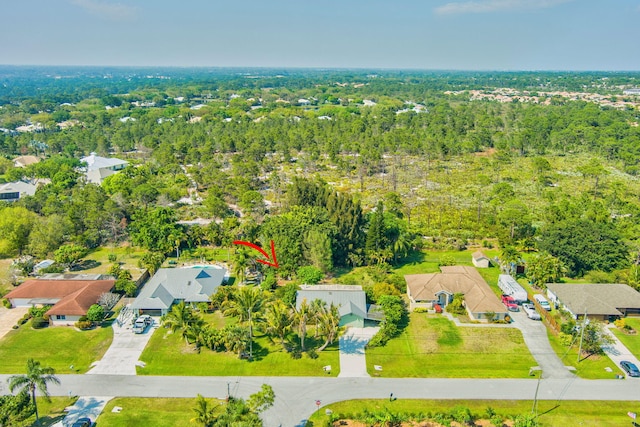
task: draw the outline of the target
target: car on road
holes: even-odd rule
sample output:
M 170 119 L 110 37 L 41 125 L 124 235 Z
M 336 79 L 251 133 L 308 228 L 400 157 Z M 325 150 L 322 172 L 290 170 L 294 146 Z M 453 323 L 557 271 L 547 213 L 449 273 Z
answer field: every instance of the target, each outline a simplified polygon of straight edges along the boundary
M 535 294 L 534 297 L 535 301 L 544 309 L 547 311 L 551 311 L 551 306 L 549 302 L 544 296 L 540 294 Z
M 80 418 L 74 422 L 71 426 L 72 427 L 91 427 L 94 425 L 90 418 L 86 417 L 82 417 L 84 418 Z
M 140 315 L 135 321 L 133 325 L 132 331 L 137 334 L 139 334 L 144 333 L 147 327 L 153 323 L 153 319 L 148 315 Z
M 506 295 L 502 295 L 502 301 L 505 305 L 509 311 L 515 312 L 519 311 L 519 307 L 514 298 L 510 296 Z
M 522 303 L 522 308 L 525 313 L 529 319 L 536 320 L 541 320 L 541 316 L 540 315 L 536 310 L 534 305 L 530 303 Z
M 628 376 L 635 377 L 640 377 L 640 371 L 637 366 L 633 363 L 629 361 L 621 361 L 620 364 L 621 368 L 626 372 Z

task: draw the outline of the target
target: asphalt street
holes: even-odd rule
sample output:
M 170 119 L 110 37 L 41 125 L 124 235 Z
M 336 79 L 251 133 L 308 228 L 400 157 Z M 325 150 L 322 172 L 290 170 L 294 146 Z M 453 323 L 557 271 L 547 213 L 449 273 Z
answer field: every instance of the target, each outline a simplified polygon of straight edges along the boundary
M 303 426 L 306 419 L 317 409 L 316 401 L 320 399 L 321 407 L 339 401 L 361 398 L 388 398 L 391 392 L 398 398 L 532 400 L 535 393 L 537 379 L 433 379 L 365 378 L 285 377 L 195 377 L 159 376 L 85 375 L 59 375 L 61 385 L 48 387 L 52 395 L 65 396 L 70 394 L 82 396 L 163 397 L 194 397 L 199 393 L 207 397 L 226 398 L 228 386 L 234 395 L 245 398 L 259 390 L 262 384 L 270 384 L 274 389 L 277 398 L 274 407 L 262 414 L 266 427 L 286 427 Z M 640 379 L 612 380 L 586 380 L 574 378 L 570 379 L 541 379 L 538 395 L 539 400 L 631 400 L 640 401 Z M 6 391 L 6 380 L 10 375 L 0 375 L 0 391 Z

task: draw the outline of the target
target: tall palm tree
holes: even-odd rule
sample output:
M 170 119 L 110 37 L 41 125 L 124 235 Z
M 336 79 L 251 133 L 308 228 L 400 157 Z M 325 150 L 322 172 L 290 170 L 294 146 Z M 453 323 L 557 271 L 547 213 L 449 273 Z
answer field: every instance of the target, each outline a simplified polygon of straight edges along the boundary
M 328 345 L 333 343 L 338 335 L 339 329 L 340 315 L 337 307 L 333 303 L 328 307 L 325 302 L 321 307 L 316 314 L 316 327 L 319 331 L 320 335 L 325 337 L 325 343 L 317 350 L 322 352 Z
M 302 351 L 306 350 L 305 349 L 305 341 L 307 329 L 307 324 L 312 314 L 312 310 L 306 299 L 303 299 L 300 305 L 294 312 L 294 321 L 297 326 L 301 344 Z
M 250 262 L 247 252 L 243 249 L 238 249 L 234 255 L 233 266 L 233 273 L 237 280 L 238 284 L 242 284 L 245 280 L 246 276 L 246 270 L 249 266 Z
M 293 321 L 291 310 L 285 303 L 280 300 L 277 300 L 267 306 L 265 315 L 264 324 L 265 332 L 269 335 L 278 337 L 283 348 L 285 347 L 285 335 L 291 330 Z
M 49 395 L 47 387 L 48 383 L 60 384 L 60 380 L 55 375 L 55 370 L 50 367 L 43 367 L 40 362 L 30 358 L 27 361 L 27 373 L 23 375 L 13 375 L 8 380 L 9 384 L 9 388 L 12 393 L 16 390 L 26 391 L 30 393 L 34 404 L 36 419 L 36 424 L 39 424 L 39 417 L 36 399 L 36 389 L 40 391 L 47 401 L 49 401 Z
M 252 347 L 253 325 L 256 320 L 260 320 L 260 315 L 264 302 L 264 297 L 260 288 L 247 286 L 241 288 L 234 294 L 233 298 L 223 303 L 222 308 L 225 316 L 233 316 L 238 317 L 241 322 L 246 323 L 249 328 L 249 357 L 252 358 Z

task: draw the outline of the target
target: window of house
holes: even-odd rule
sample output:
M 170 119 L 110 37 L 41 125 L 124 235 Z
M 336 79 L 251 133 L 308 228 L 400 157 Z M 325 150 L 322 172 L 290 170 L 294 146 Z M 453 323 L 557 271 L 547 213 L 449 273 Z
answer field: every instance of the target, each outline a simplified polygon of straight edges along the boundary
M 56 320 L 66 320 L 66 315 L 56 315 Z

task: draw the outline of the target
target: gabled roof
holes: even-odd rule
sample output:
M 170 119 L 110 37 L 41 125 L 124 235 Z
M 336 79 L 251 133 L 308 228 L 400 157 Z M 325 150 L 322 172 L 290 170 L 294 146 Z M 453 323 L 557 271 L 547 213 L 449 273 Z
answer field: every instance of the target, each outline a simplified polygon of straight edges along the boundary
M 407 288 L 409 296 L 415 301 L 435 301 L 438 293 L 445 292 L 450 294 L 461 293 L 465 295 L 465 304 L 470 311 L 476 313 L 483 313 L 490 312 L 501 313 L 506 311 L 505 307 L 499 300 L 485 281 L 475 268 L 466 266 L 443 266 L 440 273 L 406 275 Z
M 96 155 L 96 153 L 92 153 L 88 156 L 80 159 L 80 161 L 87 164 L 87 171 L 97 170 L 104 168 L 110 168 L 116 166 L 127 165 L 128 162 L 120 159 L 114 158 L 107 158 Z
M 296 308 L 299 308 L 304 299 L 309 303 L 317 299 L 324 301 L 329 305 L 333 303 L 337 308 L 341 317 L 349 314 L 353 314 L 362 318 L 366 318 L 367 314 L 366 295 L 361 286 L 355 285 L 302 285 L 300 290 L 297 292 L 296 303 Z
M 0 184 L 0 193 L 13 193 L 17 192 L 21 195 L 34 195 L 37 189 L 36 185 L 27 182 L 21 181 L 12 182 L 8 183 Z
M 489 259 L 482 251 L 478 250 L 479 251 L 475 251 L 472 255 L 472 257 L 474 260 L 478 260 L 485 259 L 489 260 Z
M 108 292 L 114 287 L 115 280 L 48 280 L 35 279 L 26 281 L 21 285 L 7 294 L 4 298 L 11 299 L 32 299 L 34 304 L 47 302 L 55 305 L 46 313 L 50 315 L 86 315 L 89 307 L 97 302 L 101 294 Z
M 559 300 L 563 304 L 575 315 L 604 315 L 617 316 L 622 315 L 619 309 L 640 309 L 640 293 L 629 286 L 624 284 L 561 284 L 553 283 L 546 286 Z
M 26 155 L 24 156 L 20 156 L 13 159 L 13 162 L 16 167 L 25 167 L 32 164 L 38 163 L 41 160 L 37 157 L 32 155 Z
M 143 288 L 131 307 L 135 309 L 169 309 L 175 300 L 183 300 L 187 302 L 206 302 L 222 283 L 226 272 L 223 268 L 211 266 L 212 267 L 165 268 L 160 268 Z

